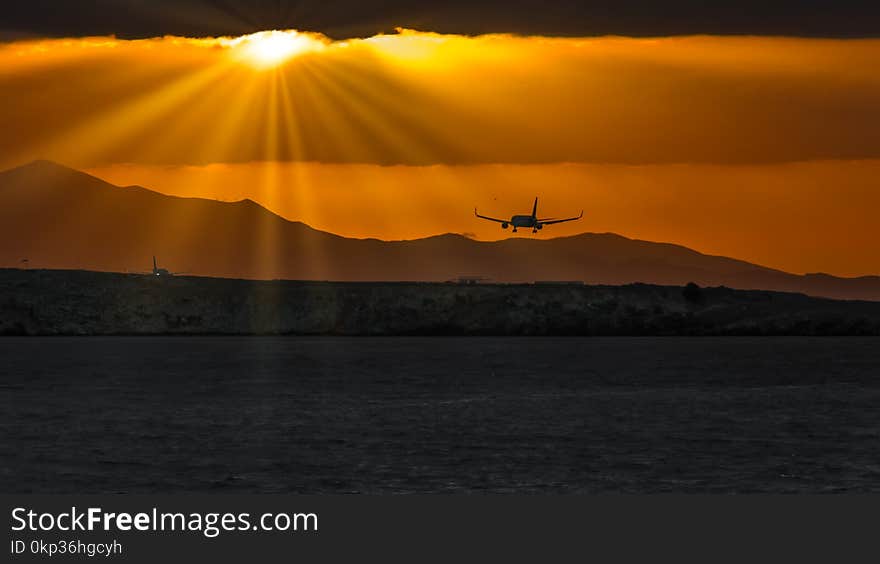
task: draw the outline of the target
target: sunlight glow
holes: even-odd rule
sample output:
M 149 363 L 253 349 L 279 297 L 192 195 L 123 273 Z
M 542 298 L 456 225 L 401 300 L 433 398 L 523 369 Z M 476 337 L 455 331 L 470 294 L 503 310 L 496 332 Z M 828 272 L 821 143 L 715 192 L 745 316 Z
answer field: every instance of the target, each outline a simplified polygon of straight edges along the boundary
M 276 67 L 299 55 L 323 50 L 327 43 L 321 36 L 289 30 L 285 31 L 274 30 L 255 33 L 234 39 L 232 43 L 239 55 L 252 65 L 258 68 L 269 68 Z
M 238 37 L 159 37 L 129 40 L 110 37 L 0 41 L 0 124 L 15 135 L 0 135 L 0 171 L 42 157 L 80 168 L 120 185 L 140 185 L 174 195 L 236 201 L 248 198 L 288 218 L 345 236 L 405 239 L 452 231 L 489 241 L 510 235 L 496 225 L 473 218 L 473 206 L 490 214 L 527 213 L 535 195 L 548 217 L 588 209 L 585 221 L 559 225 L 533 237 L 565 237 L 586 228 L 675 243 L 797 272 L 823 271 L 852 276 L 877 272 L 880 245 L 853 245 L 853 241 L 878 241 L 880 155 L 877 151 L 880 39 L 690 36 L 665 38 L 476 36 L 449 35 L 401 29 L 394 33 L 338 40 L 313 32 L 275 29 Z M 329 276 L 331 244 L 307 236 L 294 246 L 280 235 L 280 224 L 255 224 L 252 251 L 234 265 L 262 278 Z M 205 255 L 225 253 L 228 231 L 182 204 L 125 256 L 161 255 L 171 265 L 179 242 L 192 234 L 212 234 Z M 64 206 L 65 216 L 112 213 L 87 196 Z M 140 226 L 118 225 L 128 234 Z

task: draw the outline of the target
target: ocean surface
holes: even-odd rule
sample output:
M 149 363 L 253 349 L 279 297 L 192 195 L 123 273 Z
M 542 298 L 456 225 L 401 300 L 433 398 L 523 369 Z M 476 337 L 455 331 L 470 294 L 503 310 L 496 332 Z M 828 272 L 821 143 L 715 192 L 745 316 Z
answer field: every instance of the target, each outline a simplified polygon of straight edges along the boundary
M 248 337 L 0 338 L 0 491 L 7 493 L 191 492 L 296 493 L 438 493 L 855 492 L 880 491 L 880 338 L 278 338 Z

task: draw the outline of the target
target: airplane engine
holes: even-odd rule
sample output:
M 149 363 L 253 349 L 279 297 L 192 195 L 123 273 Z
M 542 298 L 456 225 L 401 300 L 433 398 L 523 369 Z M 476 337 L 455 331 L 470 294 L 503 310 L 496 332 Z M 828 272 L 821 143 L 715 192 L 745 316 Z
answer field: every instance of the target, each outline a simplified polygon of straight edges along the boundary
M 508 223 L 502 223 L 501 225 L 502 229 L 507 229 L 508 227 Z
M 543 225 L 539 223 L 535 225 L 535 229 L 540 230 L 543 228 Z

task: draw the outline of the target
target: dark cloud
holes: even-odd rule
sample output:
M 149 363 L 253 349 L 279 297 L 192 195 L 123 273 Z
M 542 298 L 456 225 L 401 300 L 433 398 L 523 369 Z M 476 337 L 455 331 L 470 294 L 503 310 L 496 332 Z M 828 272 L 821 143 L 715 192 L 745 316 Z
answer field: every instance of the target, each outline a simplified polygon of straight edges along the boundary
M 496 32 L 567 36 L 612 34 L 638 36 L 693 34 L 741 34 L 834 37 L 874 37 L 880 35 L 880 3 L 861 0 L 607 0 L 448 0 L 430 3 L 401 0 L 34 0 L 4 4 L 0 29 L 0 37 L 43 36 L 78 36 L 113 33 L 121 37 L 148 37 L 169 34 L 193 36 L 239 35 L 266 29 L 298 29 L 318 31 L 336 38 L 367 36 L 399 26 L 448 33 L 478 34 Z

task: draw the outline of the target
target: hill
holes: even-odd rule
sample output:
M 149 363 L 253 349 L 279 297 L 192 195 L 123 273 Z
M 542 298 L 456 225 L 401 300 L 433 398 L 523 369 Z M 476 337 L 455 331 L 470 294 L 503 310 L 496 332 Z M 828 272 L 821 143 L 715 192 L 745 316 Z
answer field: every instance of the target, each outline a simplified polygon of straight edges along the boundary
M 498 282 L 528 282 L 538 280 L 579 280 L 594 284 L 644 283 L 678 285 L 693 281 L 700 285 L 796 292 L 842 299 L 880 300 L 880 277 L 841 278 L 823 274 L 797 275 L 725 257 L 706 255 L 679 245 L 635 240 L 609 233 L 585 233 L 577 236 L 540 240 L 525 237 L 485 243 L 450 234 L 408 241 L 345 238 L 284 219 L 252 201 L 228 202 L 167 196 L 136 186 L 118 187 L 78 171 L 46 161 L 39 161 L 0 173 L 0 266 L 15 267 L 26 257 L 34 267 L 124 272 L 149 271 L 152 255 L 158 255 L 162 267 L 199 275 L 237 278 L 357 281 L 442 281 L 462 275 L 481 275 Z

